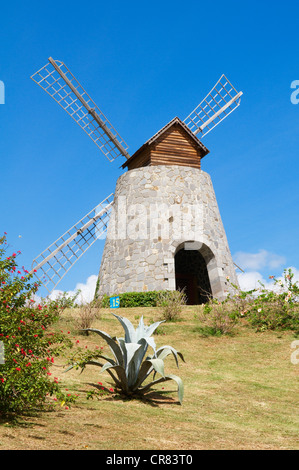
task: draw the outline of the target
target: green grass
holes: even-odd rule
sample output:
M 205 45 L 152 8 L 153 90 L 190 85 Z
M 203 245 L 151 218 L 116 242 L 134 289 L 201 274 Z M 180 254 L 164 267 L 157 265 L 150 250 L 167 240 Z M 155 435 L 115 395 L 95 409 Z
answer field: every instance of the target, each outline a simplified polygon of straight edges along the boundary
M 89 367 L 83 372 L 72 370 L 64 375 L 62 367 L 54 365 L 53 372 L 71 392 L 75 391 L 80 395 L 77 402 L 69 411 L 57 405 L 57 411 L 38 414 L 34 416 L 26 417 L 17 425 L 4 421 L 0 427 L 0 449 L 109 449 L 113 450 L 130 449 L 170 450 L 207 449 L 298 449 L 298 385 L 299 365 L 294 365 L 290 362 L 292 334 L 287 332 L 269 332 L 257 333 L 244 323 L 237 327 L 235 335 L 219 337 L 215 336 L 202 337 L 197 330 L 200 326 L 194 316 L 194 307 L 184 307 L 180 322 L 163 323 L 155 337 L 157 347 L 168 344 L 183 353 L 186 363 L 180 362 L 180 370 L 176 368 L 174 360 L 170 357 L 165 360 L 165 372 L 179 375 L 184 382 L 185 390 L 183 405 L 178 404 L 175 383 L 158 384 L 156 393 L 149 396 L 149 401 L 126 400 L 109 393 L 99 400 L 86 401 L 86 390 L 93 390 L 93 385 L 100 381 L 109 388 L 109 374 L 99 375 L 99 368 Z M 106 354 L 111 353 L 103 340 L 97 335 L 81 336 L 75 331 L 73 318 L 77 310 L 66 310 L 58 327 L 79 339 L 81 347 L 103 346 Z M 146 324 L 162 319 L 158 308 L 117 309 L 116 313 L 128 317 L 136 327 L 142 314 Z M 100 318 L 92 325 L 116 337 L 123 334 L 122 328 L 109 309 L 102 309 Z

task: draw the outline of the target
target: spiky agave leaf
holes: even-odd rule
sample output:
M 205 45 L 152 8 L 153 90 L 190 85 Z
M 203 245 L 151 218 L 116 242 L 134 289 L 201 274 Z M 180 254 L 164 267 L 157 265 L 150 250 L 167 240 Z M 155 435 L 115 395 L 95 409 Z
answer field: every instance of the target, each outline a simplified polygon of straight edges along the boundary
M 164 359 L 171 353 L 174 357 L 178 367 L 178 356 L 185 362 L 182 354 L 170 346 L 166 346 L 160 347 L 157 351 L 154 340 L 151 336 L 157 328 L 163 321 L 156 322 L 148 327 L 144 324 L 142 316 L 136 331 L 131 322 L 126 318 L 113 314 L 120 322 L 125 332 L 125 338 L 112 337 L 101 330 L 90 328 L 83 330 L 94 332 L 101 336 L 109 345 L 113 353 L 115 360 L 106 357 L 101 355 L 96 357 L 108 361 L 104 364 L 94 361 L 87 361 L 84 365 L 90 364 L 97 365 L 102 367 L 101 372 L 107 371 L 114 381 L 117 387 L 130 396 L 133 392 L 146 393 L 153 385 L 170 380 L 175 380 L 178 385 L 178 394 L 180 403 L 182 403 L 183 395 L 183 383 L 179 377 L 171 374 L 166 376 L 164 370 Z M 158 372 L 162 377 L 143 386 L 142 385 L 152 372 L 154 372 L 154 378 Z M 144 360 L 148 347 L 149 346 L 153 348 L 153 354 Z M 75 366 L 74 364 L 68 370 Z M 116 373 L 117 377 L 113 374 Z
M 136 336 L 136 332 L 134 327 L 130 321 L 126 318 L 119 316 L 113 313 L 112 313 L 118 320 L 121 324 L 125 332 L 125 342 L 128 343 L 137 343 Z
M 153 369 L 153 367 L 151 363 L 147 358 L 141 365 L 138 372 L 137 378 L 133 387 L 133 391 L 134 389 L 136 391 L 150 374 Z
M 155 350 L 156 345 L 154 340 L 151 336 L 159 325 L 165 320 L 154 323 L 148 327 L 144 325 L 143 316 L 141 318 L 138 326 L 136 330 L 132 324 L 129 320 L 123 317 L 117 315 L 113 313 L 113 314 L 119 321 L 122 325 L 125 332 L 125 343 L 138 343 L 142 338 L 146 339 L 147 343 Z
M 172 347 L 167 345 L 165 345 L 161 347 L 156 351 L 156 356 L 164 360 L 168 355 L 173 354 L 174 357 L 176 362 L 177 367 L 179 368 L 178 356 L 183 360 L 181 361 L 185 362 L 183 355 Z
M 146 329 L 146 327 L 143 320 L 143 316 L 141 316 L 141 318 L 139 322 L 138 327 L 137 326 L 136 331 L 137 339 L 144 337 Z
M 127 377 L 125 371 L 125 370 L 122 366 L 118 365 L 110 365 L 112 364 L 108 362 L 103 365 L 103 366 L 100 372 L 103 373 L 101 372 L 107 371 L 112 377 L 116 385 L 122 390 L 126 393 L 128 393 L 129 389 Z M 115 371 L 118 377 L 118 381 L 113 375 L 112 370 Z
M 183 355 L 172 347 L 170 346 L 162 346 L 151 356 L 148 357 L 146 361 L 144 361 L 144 368 L 140 369 L 136 383 L 138 388 L 141 385 L 151 373 L 155 370 L 155 372 L 154 376 L 155 376 L 157 371 L 154 368 L 152 363 L 151 362 L 155 357 L 164 361 L 167 356 L 171 354 L 173 354 L 174 357 L 176 362 L 177 367 L 179 367 L 178 358 L 177 356 L 181 357 L 181 359 L 185 362 Z
M 91 328 L 86 329 L 82 331 L 90 331 L 95 333 L 101 336 L 106 341 L 113 353 L 115 357 L 116 363 L 123 366 L 123 357 L 121 349 L 118 343 L 108 334 L 100 330 Z
M 156 345 L 154 340 L 151 336 L 160 324 L 164 322 L 164 320 L 156 322 L 149 326 L 145 326 L 143 320 L 143 316 L 140 321 L 139 325 L 136 331 L 137 335 L 137 340 L 139 340 L 139 338 L 145 338 L 149 346 L 155 351 L 156 349 Z
M 124 357 L 124 366 L 127 379 L 130 387 L 132 387 L 136 381 L 140 367 L 146 353 L 148 346 L 146 341 L 143 337 L 138 343 L 126 343 L 124 339 L 119 339 L 119 343 L 121 347 Z
M 163 376 L 165 375 L 164 370 L 164 361 L 160 359 L 156 358 L 151 358 L 149 357 L 143 362 L 141 367 L 139 369 L 137 377 L 134 386 L 134 390 L 137 390 L 151 373 L 154 371 L 159 373 Z
M 161 320 L 163 321 L 159 321 L 152 324 L 147 327 L 145 327 L 145 332 L 144 337 L 150 337 L 161 323 L 165 322 L 165 320 Z
M 184 386 L 182 380 L 178 376 L 171 374 L 165 375 L 164 370 L 164 360 L 161 358 L 157 359 L 147 359 L 143 364 L 141 368 L 137 387 L 135 389 L 143 394 L 147 392 L 151 388 L 155 385 L 166 381 L 173 380 L 177 383 L 178 387 L 178 396 L 180 404 L 182 404 L 184 391 Z M 140 386 L 143 382 L 150 374 L 152 370 L 154 370 L 162 375 L 162 377 L 156 380 L 154 380 L 142 387 Z M 169 353 L 167 355 L 171 353 L 169 348 L 167 352 L 165 349 L 165 353 Z
M 180 404 L 182 404 L 184 392 L 184 385 L 182 381 L 178 376 L 171 374 L 168 375 L 160 378 L 151 382 L 143 387 L 139 388 L 139 392 L 140 390 L 143 394 L 145 393 L 151 388 L 155 385 L 160 384 L 158 383 L 165 382 L 170 380 L 174 380 L 177 383 L 178 387 L 178 397 Z

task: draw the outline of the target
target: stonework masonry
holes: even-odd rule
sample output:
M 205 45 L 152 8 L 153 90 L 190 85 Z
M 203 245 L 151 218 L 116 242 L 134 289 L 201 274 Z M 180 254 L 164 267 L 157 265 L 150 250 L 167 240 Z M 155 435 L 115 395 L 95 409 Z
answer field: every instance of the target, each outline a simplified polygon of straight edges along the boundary
M 222 300 L 229 291 L 228 277 L 233 283 L 238 284 L 232 259 L 210 176 L 202 170 L 185 166 L 161 165 L 144 167 L 131 170 L 120 176 L 115 189 L 114 208 L 110 220 L 99 275 L 97 295 L 115 295 L 126 292 L 135 292 L 159 290 L 175 290 L 176 284 L 174 256 L 180 250 L 199 250 L 206 263 L 213 297 Z

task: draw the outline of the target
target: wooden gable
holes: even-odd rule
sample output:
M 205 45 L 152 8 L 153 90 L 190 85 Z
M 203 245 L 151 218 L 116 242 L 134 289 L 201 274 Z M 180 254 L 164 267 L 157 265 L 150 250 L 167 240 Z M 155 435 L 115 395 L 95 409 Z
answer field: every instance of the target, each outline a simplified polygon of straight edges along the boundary
M 177 118 L 175 118 L 167 125 L 144 144 L 123 166 L 128 168 L 128 170 L 145 166 L 160 165 L 172 165 L 189 166 L 201 169 L 201 159 L 209 152 L 206 148 L 188 128 L 184 123 Z

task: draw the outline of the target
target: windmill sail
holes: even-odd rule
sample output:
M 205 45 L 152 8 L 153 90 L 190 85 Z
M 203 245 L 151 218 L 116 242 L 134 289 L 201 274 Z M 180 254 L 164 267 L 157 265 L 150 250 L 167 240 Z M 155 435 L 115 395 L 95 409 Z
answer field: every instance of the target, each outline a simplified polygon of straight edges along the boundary
M 226 77 L 222 75 L 216 84 L 208 94 L 202 101 L 190 114 L 184 121 L 184 122 L 195 135 L 200 134 L 198 137 L 202 138 L 203 136 L 207 134 L 240 105 L 242 92 L 238 92 Z
M 33 260 L 31 271 L 48 291 L 50 293 L 58 284 L 65 275 L 78 260 L 93 244 L 98 239 L 106 232 L 113 204 L 113 193 L 93 209 L 44 251 Z
M 106 117 L 86 92 L 63 62 L 49 58 L 49 64 L 47 64 L 30 77 L 35 82 L 53 98 L 75 121 L 87 134 L 110 161 L 114 160 L 121 155 L 128 159 L 130 156 L 127 151 L 128 146 L 115 129 Z

